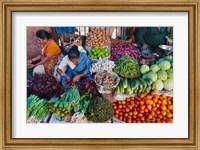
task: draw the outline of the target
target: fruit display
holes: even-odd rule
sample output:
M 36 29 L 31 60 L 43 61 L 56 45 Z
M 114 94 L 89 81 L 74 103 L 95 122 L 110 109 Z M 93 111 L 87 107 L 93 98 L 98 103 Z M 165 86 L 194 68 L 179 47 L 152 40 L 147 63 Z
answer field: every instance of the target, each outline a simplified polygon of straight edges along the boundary
M 93 73 L 105 71 L 112 71 L 115 66 L 115 65 L 114 61 L 108 60 L 109 59 L 103 60 L 105 59 L 101 59 L 99 60 L 95 63 L 90 66 L 90 70 L 92 74 Z
M 28 122 L 36 122 L 31 119 L 33 119 L 37 120 L 38 121 L 42 119 L 46 116 L 47 116 L 47 115 L 49 111 L 46 106 L 47 106 L 47 103 L 48 101 L 44 99 L 40 99 L 38 96 L 34 95 L 30 95 L 27 100 L 27 118 L 31 118 L 30 117 L 32 118 L 28 120 L 30 121 Z
M 134 45 L 129 43 L 118 43 L 116 44 L 112 44 L 111 47 L 111 60 L 114 60 L 115 61 L 123 56 L 128 55 L 132 57 L 133 58 L 138 60 L 139 59 L 141 54 L 140 53 L 139 49 Z
M 164 95 L 166 94 L 158 95 L 153 91 L 151 93 L 147 95 L 143 93 L 140 96 L 136 97 L 130 97 L 125 99 L 125 100 L 113 102 L 112 105 L 114 109 L 114 117 L 124 122 L 129 123 L 173 123 L 173 97 L 169 96 Z
M 59 96 L 64 93 L 64 88 L 54 77 L 54 76 L 43 74 L 45 75 L 35 75 L 30 78 L 29 79 L 29 90 L 31 94 L 35 94 L 36 95 L 40 98 L 45 98 L 43 99 L 49 100 L 53 97 L 55 96 Z
M 92 49 L 89 53 L 89 56 L 93 59 L 97 59 L 109 57 L 110 53 L 109 49 L 105 47 L 98 48 L 96 45 L 93 49 L 92 47 Z
M 171 56 L 167 56 L 165 57 L 160 59 L 154 64 L 150 66 L 146 65 L 142 65 L 140 68 L 140 71 L 142 75 L 142 79 L 147 79 L 152 81 L 153 82 L 152 87 L 153 90 L 160 91 L 164 89 L 170 91 L 174 90 L 173 89 L 173 57 Z
M 86 114 L 86 116 L 88 120 L 94 122 L 98 123 L 105 122 L 111 119 L 112 118 L 114 114 L 114 110 L 111 103 L 106 99 L 102 97 L 96 97 L 92 99 L 91 98 Z
M 133 79 L 131 78 L 136 78 L 140 76 L 141 75 L 140 71 L 140 67 L 138 61 L 133 58 L 129 56 L 123 56 L 115 62 L 115 66 L 113 70 L 116 73 L 123 77 Z
M 80 97 L 78 89 L 74 84 L 70 89 L 67 89 L 65 93 L 64 93 L 60 99 L 58 98 L 52 98 L 49 102 L 47 106 L 50 112 L 52 112 L 56 115 L 54 116 L 60 117 L 58 116 L 63 117 L 68 114 L 72 113 L 74 111 L 74 107 L 79 103 Z
M 87 35 L 86 42 L 87 46 L 91 47 L 96 46 L 101 47 L 106 46 L 111 44 L 110 38 L 106 37 L 106 33 L 105 30 L 94 28 L 95 29 L 91 29 L 91 31 L 87 33 Z
M 116 88 L 116 93 L 118 94 L 123 93 L 121 94 L 126 94 L 133 95 L 131 94 L 140 95 L 142 93 L 148 94 L 151 91 L 152 85 L 153 82 L 151 80 L 139 78 L 137 79 L 130 80 L 126 79 L 121 79 L 120 82 Z

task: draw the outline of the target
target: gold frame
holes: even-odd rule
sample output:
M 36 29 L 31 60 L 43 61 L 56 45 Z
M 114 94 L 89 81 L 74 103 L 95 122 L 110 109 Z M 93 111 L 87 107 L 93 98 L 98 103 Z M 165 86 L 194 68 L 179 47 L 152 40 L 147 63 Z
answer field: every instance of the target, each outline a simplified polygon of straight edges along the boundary
M 0 48 L 0 72 L 1 76 L 0 80 L 1 85 L 0 96 L 0 116 L 1 120 L 0 127 L 0 142 L 1 144 L 0 149 L 10 150 L 27 149 L 43 149 L 48 147 L 50 149 L 92 149 L 96 148 L 101 149 L 140 149 L 144 150 L 167 149 L 176 150 L 180 149 L 195 150 L 200 149 L 200 132 L 199 127 L 200 123 L 199 104 L 199 79 L 200 69 L 199 71 L 200 60 L 199 53 L 200 47 L 198 43 L 200 38 L 200 24 L 198 20 L 200 16 L 200 0 L 142 0 L 134 2 L 134 0 L 119 0 L 121 1 L 109 0 L 96 1 L 90 0 L 43 0 L 45 1 L 37 0 L 14 0 L 0 0 L 0 7 L 1 11 L 0 16 L 1 20 L 0 25 Z M 51 11 L 55 12 L 62 11 L 134 11 L 142 12 L 144 11 L 159 12 L 157 11 L 176 12 L 183 11 L 188 12 L 189 16 L 189 83 L 189 138 L 185 139 L 12 139 L 11 134 L 12 129 L 11 122 L 11 108 L 12 104 L 11 99 L 12 97 L 11 92 L 11 64 L 12 66 L 11 60 L 12 56 L 11 49 L 11 28 L 12 24 L 11 19 L 12 12 L 17 12 L 19 11 L 31 11 L 35 12 L 42 11 Z

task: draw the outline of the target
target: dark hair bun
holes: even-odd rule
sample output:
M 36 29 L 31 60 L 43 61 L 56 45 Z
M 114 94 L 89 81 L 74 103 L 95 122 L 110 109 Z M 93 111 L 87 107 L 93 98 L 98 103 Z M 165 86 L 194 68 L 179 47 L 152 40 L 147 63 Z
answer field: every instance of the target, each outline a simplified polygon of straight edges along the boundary
M 43 39 L 44 41 L 45 38 L 50 39 L 52 38 L 52 34 L 48 32 L 45 30 L 39 30 L 36 32 L 36 36 L 39 38 Z

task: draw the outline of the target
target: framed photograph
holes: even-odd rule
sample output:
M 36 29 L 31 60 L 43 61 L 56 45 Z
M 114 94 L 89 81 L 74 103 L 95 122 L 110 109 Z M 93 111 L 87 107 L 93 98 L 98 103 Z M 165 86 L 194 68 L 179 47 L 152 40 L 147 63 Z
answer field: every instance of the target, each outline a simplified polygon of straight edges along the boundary
M 130 1 L 104 1 L 99 2 L 91 1 L 60 1 L 46 0 L 45 2 L 35 1 L 12 0 L 14 1 L 1 1 L 1 33 L 0 39 L 1 83 L 2 87 L 0 104 L 1 128 L 1 149 L 92 149 L 96 148 L 103 149 L 140 149 L 144 150 L 157 149 L 199 149 L 199 102 L 199 66 L 200 62 L 199 53 L 199 29 L 200 25 L 198 20 L 200 11 L 198 0 L 186 1 L 173 0 L 169 2 L 154 0 L 144 0 L 140 2 Z

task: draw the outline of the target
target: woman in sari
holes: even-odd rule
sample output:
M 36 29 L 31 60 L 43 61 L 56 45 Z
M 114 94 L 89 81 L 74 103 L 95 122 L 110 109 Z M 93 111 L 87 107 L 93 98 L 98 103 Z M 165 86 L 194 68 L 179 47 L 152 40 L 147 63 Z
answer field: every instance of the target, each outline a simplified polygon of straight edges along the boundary
M 67 56 L 65 56 L 60 64 L 57 69 L 58 74 L 61 75 L 61 79 L 60 79 L 63 85 L 65 85 L 65 83 L 67 80 L 71 80 L 73 82 L 78 84 L 82 82 L 83 81 L 88 77 L 91 77 L 91 75 L 89 72 L 89 68 L 92 62 L 90 58 L 89 58 L 85 52 L 79 52 L 78 48 L 75 44 L 69 51 Z
M 30 68 L 34 68 L 33 71 L 33 75 L 38 74 L 48 74 L 53 75 L 55 65 L 57 64 L 59 55 L 61 54 L 61 51 L 59 47 L 56 43 L 52 38 L 52 34 L 44 30 L 40 30 L 36 32 L 37 39 L 42 48 L 42 50 L 41 54 L 29 60 L 28 59 L 28 64 Z M 39 63 L 34 63 L 37 62 Z

